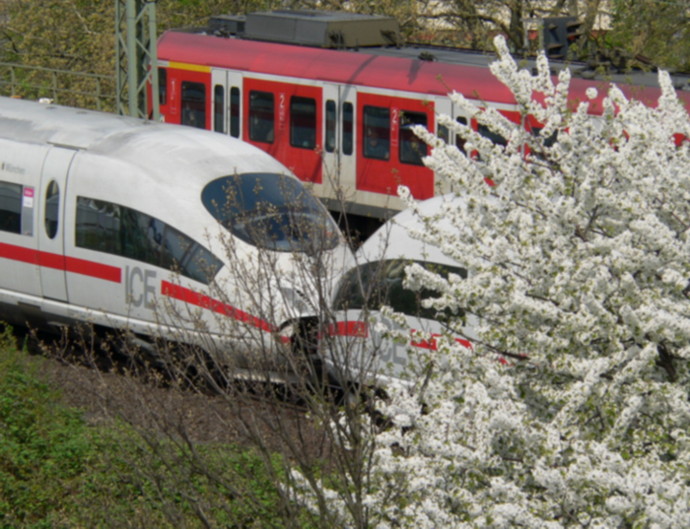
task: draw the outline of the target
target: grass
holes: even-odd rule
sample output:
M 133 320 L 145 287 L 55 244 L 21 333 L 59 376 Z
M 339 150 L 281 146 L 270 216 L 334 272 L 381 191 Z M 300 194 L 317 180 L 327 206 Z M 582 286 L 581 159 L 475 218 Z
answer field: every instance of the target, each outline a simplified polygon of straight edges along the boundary
M 116 423 L 94 426 L 87 424 L 80 411 L 62 404 L 59 391 L 45 382 L 40 375 L 43 358 L 30 355 L 16 348 L 11 332 L 0 333 L 0 529 L 147 527 L 165 528 L 228 527 L 243 528 L 285 526 L 278 518 L 281 500 L 275 485 L 277 472 L 282 468 L 277 459 L 275 468 L 268 468 L 261 457 L 249 449 L 227 444 L 205 445 L 200 446 L 136 430 L 129 425 Z

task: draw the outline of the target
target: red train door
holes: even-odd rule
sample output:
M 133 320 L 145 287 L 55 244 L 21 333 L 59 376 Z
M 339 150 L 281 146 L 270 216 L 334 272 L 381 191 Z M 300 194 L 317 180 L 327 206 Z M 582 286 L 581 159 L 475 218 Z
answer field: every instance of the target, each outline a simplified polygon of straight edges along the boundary
M 175 68 L 171 66 L 158 72 L 162 79 L 160 111 L 166 122 L 210 129 L 212 125 L 211 105 L 212 95 L 210 90 L 211 82 L 210 68 L 203 66 L 183 65 L 175 64 Z
M 357 102 L 357 118 L 359 137 L 357 144 L 357 190 L 396 195 L 398 185 L 406 185 L 417 199 L 431 198 L 434 194 L 434 179 L 433 172 L 424 166 L 422 160 L 427 153 L 427 145 L 412 132 L 413 125 L 423 125 L 430 130 L 434 131 L 434 103 L 427 101 L 359 92 Z
M 321 87 L 309 86 L 245 78 L 243 99 L 245 112 L 243 139 L 267 152 L 283 163 L 303 181 L 318 183 L 322 183 L 322 166 L 323 108 Z

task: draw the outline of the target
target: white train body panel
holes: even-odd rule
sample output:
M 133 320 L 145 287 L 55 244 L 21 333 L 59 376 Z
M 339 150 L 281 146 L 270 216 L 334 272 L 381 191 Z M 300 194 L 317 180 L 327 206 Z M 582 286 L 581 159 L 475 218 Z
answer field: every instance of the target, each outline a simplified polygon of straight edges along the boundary
M 124 117 L 0 97 L 0 316 L 17 323 L 69 323 L 78 321 L 158 335 L 200 342 L 231 342 L 238 350 L 251 348 L 257 341 L 271 343 L 282 324 L 295 316 L 320 295 L 311 288 L 314 281 L 297 262 L 317 258 L 300 249 L 274 251 L 233 236 L 201 201 L 208 184 L 223 176 L 264 175 L 268 182 L 298 182 L 281 163 L 248 144 L 207 131 L 142 121 Z M 337 270 L 349 251 L 325 210 L 312 212 L 325 229 L 333 229 L 327 247 L 318 252 L 322 274 Z

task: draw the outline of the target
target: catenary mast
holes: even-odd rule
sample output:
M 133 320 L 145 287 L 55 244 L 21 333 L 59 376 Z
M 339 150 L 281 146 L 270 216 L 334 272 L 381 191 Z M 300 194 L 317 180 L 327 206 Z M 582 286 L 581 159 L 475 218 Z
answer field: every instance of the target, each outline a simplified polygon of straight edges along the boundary
M 149 81 L 157 94 L 158 80 L 156 37 L 156 0 L 116 0 L 115 24 L 116 40 L 116 69 L 117 113 L 158 120 L 160 115 L 158 97 L 151 98 L 152 108 L 148 108 L 146 92 Z

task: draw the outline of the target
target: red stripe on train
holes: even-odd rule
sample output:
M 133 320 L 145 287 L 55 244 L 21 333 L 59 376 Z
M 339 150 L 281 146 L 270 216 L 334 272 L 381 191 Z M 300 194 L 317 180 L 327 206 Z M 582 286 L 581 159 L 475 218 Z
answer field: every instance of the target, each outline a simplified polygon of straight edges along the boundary
M 69 272 L 93 277 L 117 283 L 122 282 L 122 271 L 120 268 L 91 261 L 70 257 L 65 257 L 65 270 Z
M 442 335 L 438 333 L 432 333 L 429 339 L 418 338 L 420 339 L 415 338 L 414 335 L 418 332 L 412 328 L 411 333 L 413 336 L 409 344 L 412 346 L 432 350 L 438 350 L 438 345 L 437 338 L 441 337 Z M 454 338 L 454 341 L 467 348 L 473 349 L 471 342 L 465 339 L 461 338 Z
M 361 338 L 367 338 L 369 335 L 368 323 L 363 321 L 339 321 L 329 325 L 327 331 L 330 336 L 351 336 Z
M 163 280 L 161 283 L 161 293 L 166 296 L 209 310 L 247 324 L 267 332 L 278 332 L 277 328 L 268 322 L 221 301 L 179 285 Z
M 0 258 L 4 258 L 16 261 L 23 262 L 39 266 L 92 277 L 117 283 L 121 283 L 122 272 L 120 268 L 92 261 L 70 257 L 5 243 L 0 243 Z

